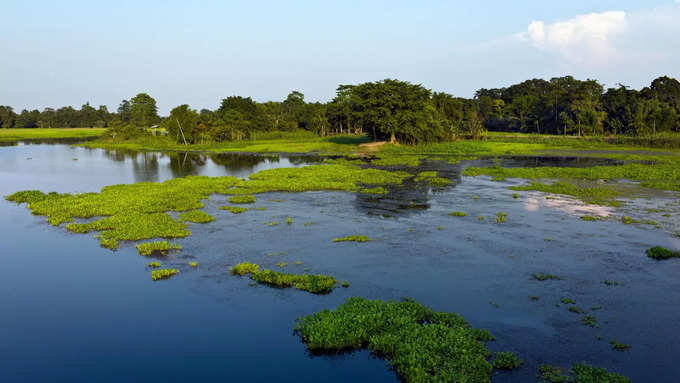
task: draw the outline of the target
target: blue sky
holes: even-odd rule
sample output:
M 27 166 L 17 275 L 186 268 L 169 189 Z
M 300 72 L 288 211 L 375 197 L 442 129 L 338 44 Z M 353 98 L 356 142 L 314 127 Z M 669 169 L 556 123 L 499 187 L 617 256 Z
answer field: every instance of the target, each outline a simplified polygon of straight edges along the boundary
M 477 88 L 504 86 L 533 77 L 546 78 L 571 74 L 578 78 L 596 78 L 611 87 L 620 82 L 639 89 L 661 74 L 680 77 L 680 0 L 614 1 L 395 1 L 271 1 L 128 1 L 104 2 L 66 1 L 12 1 L 3 5 L 0 32 L 0 105 L 10 105 L 16 109 L 33 108 L 106 104 L 113 111 L 122 99 L 143 91 L 156 98 L 161 113 L 166 114 L 172 107 L 186 102 L 194 108 L 216 108 L 221 98 L 236 94 L 250 96 L 259 101 L 284 99 L 290 90 L 301 90 L 309 101 L 325 101 L 333 97 L 336 85 L 394 78 L 420 83 L 431 89 L 469 98 Z

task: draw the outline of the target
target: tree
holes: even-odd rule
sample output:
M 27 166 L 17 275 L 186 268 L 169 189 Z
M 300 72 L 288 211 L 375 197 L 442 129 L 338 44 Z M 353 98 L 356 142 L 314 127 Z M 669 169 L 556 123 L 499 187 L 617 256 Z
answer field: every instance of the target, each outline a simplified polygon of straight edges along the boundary
M 145 93 L 139 93 L 130 100 L 130 121 L 138 126 L 144 127 L 148 127 L 156 123 L 159 119 L 157 112 L 156 102 L 152 97 Z
M 17 115 L 13 112 L 13 108 L 9 106 L 0 106 L 0 128 L 13 128 L 16 116 Z
M 117 110 L 118 116 L 119 119 L 123 122 L 129 122 L 131 117 L 131 106 L 129 101 L 125 99 L 123 100 L 122 100 Z
M 195 143 L 197 138 L 200 139 L 200 133 L 195 129 L 200 121 L 200 116 L 197 111 L 190 109 L 189 105 L 184 104 L 172 109 L 167 120 L 167 127 L 169 136 L 174 138 L 178 142 Z

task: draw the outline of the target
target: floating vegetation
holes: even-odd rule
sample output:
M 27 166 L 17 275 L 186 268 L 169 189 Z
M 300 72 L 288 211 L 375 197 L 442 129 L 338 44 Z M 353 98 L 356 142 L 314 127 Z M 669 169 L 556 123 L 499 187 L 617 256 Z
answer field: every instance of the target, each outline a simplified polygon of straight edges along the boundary
M 505 223 L 507 219 L 508 214 L 507 213 L 499 212 L 496 215 L 496 223 Z
M 562 298 L 560 301 L 561 303 L 566 304 L 574 304 L 577 303 L 573 300 L 569 298 Z
M 312 221 L 308 221 L 310 222 L 306 222 L 305 221 L 304 226 L 310 226 L 314 224 L 314 222 Z
M 586 216 L 582 216 L 579 218 L 583 221 L 597 221 L 604 220 L 604 218 L 603 217 L 584 215 Z
M 529 296 L 529 299 L 532 301 L 537 301 L 541 298 L 538 296 Z
M 616 286 L 623 285 L 623 283 L 620 283 L 616 281 L 610 280 L 606 280 L 602 281 L 602 283 L 608 286 Z
M 377 158 L 372 160 L 371 163 L 372 165 L 381 166 L 405 166 L 414 167 L 418 166 L 425 157 L 417 155 L 391 155 L 386 153 Z
M 210 222 L 215 221 L 215 218 L 209 214 L 203 211 L 199 210 L 194 210 L 180 214 L 179 219 L 184 222 L 202 223 L 206 223 Z
M 535 280 L 541 281 L 552 280 L 561 280 L 562 278 L 558 276 L 547 273 L 542 273 L 538 274 L 532 274 L 531 278 Z
M 179 270 L 175 269 L 155 269 L 157 270 L 152 270 L 151 275 L 152 280 L 155 281 L 161 280 L 163 279 L 167 279 L 179 273 Z
M 621 193 L 611 187 L 588 185 L 583 185 L 562 181 L 549 184 L 540 183 L 532 181 L 530 184 L 522 186 L 511 186 L 510 189 L 520 191 L 539 191 L 545 193 L 567 195 L 575 197 L 589 204 L 605 205 L 617 207 L 621 205 L 616 199 Z
M 497 352 L 495 358 L 493 362 L 493 367 L 497 369 L 508 370 L 512 370 L 520 367 L 521 362 L 515 353 L 508 351 L 501 352 Z
M 238 196 L 233 196 L 228 198 L 229 203 L 244 204 L 249 204 L 254 203 L 256 202 L 256 198 L 254 196 L 250 195 L 236 195 Z
M 257 264 L 248 262 L 244 262 L 238 264 L 230 269 L 230 270 L 232 274 L 236 274 L 242 276 L 247 274 L 259 272 L 260 268 L 261 267 Z
M 512 197 L 514 198 L 512 199 L 516 199 L 520 196 L 519 195 L 518 193 L 513 193 Z
M 471 330 L 472 332 L 474 337 L 479 341 L 487 342 L 489 341 L 493 341 L 496 339 L 488 330 L 484 329 L 481 329 L 475 328 Z
M 596 327 L 597 325 L 596 321 L 596 317 L 591 315 L 586 315 L 581 318 L 581 322 L 585 325 L 589 326 L 590 327 Z
M 172 244 L 166 241 L 157 241 L 153 242 L 143 243 L 136 245 L 136 247 L 140 255 L 148 256 L 155 253 L 165 255 L 171 250 L 177 250 L 182 249 L 182 246 L 177 244 Z
M 294 264 L 297 265 L 301 265 L 302 263 L 302 261 L 295 261 Z
M 477 195 L 474 195 L 473 198 L 476 202 L 479 198 Z
M 378 186 L 379 187 L 369 188 L 364 188 L 360 189 L 360 193 L 369 194 L 376 194 L 378 195 L 387 194 L 387 190 L 385 188 Z
M 632 347 L 629 345 L 622 343 L 617 342 L 613 340 L 609 342 L 613 350 L 620 351 L 627 351 L 631 349 Z
M 602 306 L 593 306 L 590 308 L 592 311 L 596 311 L 602 309 Z
M 372 239 L 364 235 L 351 235 L 349 236 L 341 237 L 333 239 L 333 242 L 349 242 L 347 241 L 354 242 L 368 242 L 372 240 Z
M 444 229 L 444 227 L 440 225 L 439 227 L 438 225 L 436 229 L 440 231 Z
M 341 284 L 342 287 L 344 288 L 348 288 L 350 284 L 349 283 L 347 280 L 343 280 Z
M 153 268 L 157 268 L 161 267 L 161 263 L 157 261 L 152 261 L 154 262 L 149 262 L 147 265 L 147 267 Z
M 638 224 L 643 222 L 640 220 L 634 219 L 629 216 L 622 216 L 621 218 L 621 222 L 624 224 Z
M 286 274 L 265 269 L 265 270 L 250 274 L 250 278 L 259 283 L 282 288 L 295 287 L 296 289 L 306 291 L 315 294 L 321 294 L 330 293 L 338 281 L 331 276 L 319 275 L 312 275 L 306 274 L 302 275 Z
M 456 211 L 448 213 L 450 216 L 459 217 L 464 217 L 468 215 L 464 212 Z
M 585 313 L 585 310 L 582 309 L 577 306 L 573 305 L 575 306 L 570 306 L 568 309 L 568 311 L 579 314 Z
M 439 187 L 445 187 L 452 183 L 449 179 L 440 177 L 438 177 L 436 171 L 423 171 L 418 174 L 414 180 L 417 181 L 425 181 L 429 182 L 432 186 Z
M 269 225 L 270 227 L 278 225 L 280 223 L 277 221 L 270 221 L 266 223 L 268 227 Z
M 401 302 L 372 300 L 356 297 L 347 299 L 345 303 L 334 310 L 326 310 L 297 319 L 295 331 L 311 351 L 336 351 L 366 348 L 389 361 L 390 365 L 403 380 L 409 382 L 447 381 L 468 382 L 490 382 L 492 366 L 486 359 L 489 352 L 484 345 L 477 340 L 472 330 L 462 317 L 454 313 L 436 312 L 411 300 L 405 300 Z
M 490 300 L 489 299 L 489 304 L 495 308 L 500 308 L 500 306 L 497 302 Z
M 485 219 L 486 218 L 482 215 L 481 215 L 477 217 L 477 220 L 480 221 L 484 221 Z
M 276 265 L 277 266 L 281 268 L 283 268 L 287 266 L 289 264 L 286 262 L 277 262 Z
M 198 262 L 193 261 L 189 263 L 190 268 L 191 267 L 195 267 L 194 268 L 198 267 Z
M 607 371 L 606 369 L 596 367 L 589 365 L 584 362 L 573 364 L 568 374 L 565 374 L 560 367 L 548 365 L 539 365 L 540 378 L 543 382 L 558 383 L 630 383 L 630 379 L 617 373 Z
M 286 223 L 289 225 L 291 225 L 293 222 L 291 217 L 287 217 L 286 219 Z
M 222 210 L 226 210 L 234 214 L 240 214 L 245 212 L 249 210 L 248 208 L 233 206 L 226 205 L 224 206 L 220 206 L 219 209 Z
M 672 251 L 668 249 L 658 246 L 656 246 L 646 250 L 647 257 L 659 260 L 664 260 L 672 258 L 680 257 L 680 252 Z

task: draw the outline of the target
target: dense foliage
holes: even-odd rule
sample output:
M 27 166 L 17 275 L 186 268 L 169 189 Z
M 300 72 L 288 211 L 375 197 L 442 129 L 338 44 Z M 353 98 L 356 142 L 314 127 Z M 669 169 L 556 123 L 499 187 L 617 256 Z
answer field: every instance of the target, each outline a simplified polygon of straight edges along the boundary
M 114 114 L 103 105 L 96 109 L 86 102 L 79 110 L 69 106 L 57 109 L 26 110 L 16 113 L 8 106 L 0 106 L 0 128 L 27 128 L 110 127 L 112 139 L 131 139 L 147 133 L 146 128 L 158 125 L 176 142 L 187 143 L 235 141 L 271 136 L 277 132 L 305 131 L 318 136 L 337 134 L 367 134 L 378 140 L 394 140 L 404 143 L 417 143 L 450 140 L 462 137 L 476 138 L 485 136 L 487 131 L 522 132 L 597 136 L 622 134 L 647 137 L 669 132 L 680 132 L 680 82 L 667 76 L 657 78 L 646 88 L 635 90 L 622 85 L 607 89 L 595 80 L 577 80 L 570 76 L 549 79 L 532 79 L 505 88 L 479 89 L 472 99 L 458 98 L 446 93 L 432 92 L 420 85 L 392 79 L 355 85 L 339 85 L 332 101 L 325 103 L 308 103 L 300 91 L 293 91 L 282 101 L 256 102 L 249 97 L 231 96 L 223 99 L 217 110 L 194 110 L 185 104 L 173 109 L 168 117 L 160 118 L 157 113 L 156 100 L 142 92 L 129 100 L 123 100 Z

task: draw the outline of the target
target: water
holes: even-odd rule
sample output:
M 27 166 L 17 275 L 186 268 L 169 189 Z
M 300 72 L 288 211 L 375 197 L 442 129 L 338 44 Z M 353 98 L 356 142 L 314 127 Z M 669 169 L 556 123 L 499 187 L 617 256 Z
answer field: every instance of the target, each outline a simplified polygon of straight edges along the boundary
M 544 193 L 522 192 L 517 200 L 507 188 L 518 180 L 500 182 L 461 176 L 463 166 L 494 163 L 491 161 L 458 164 L 426 163 L 421 170 L 435 169 L 457 181 L 456 186 L 434 192 L 422 184 L 409 183 L 380 198 L 340 192 L 272 193 L 258 196 L 257 205 L 268 209 L 235 215 L 218 209 L 228 197 L 214 195 L 203 209 L 217 218 L 216 222 L 192 226 L 193 236 L 178 241 L 185 249 L 163 262 L 182 270 L 181 274 L 165 282 L 151 282 L 146 262 L 129 243 L 114 253 L 101 247 L 91 235 L 76 235 L 51 226 L 22 206 L 0 201 L 0 308 L 0 382 L 54 381 L 207 380 L 309 382 L 321 379 L 331 382 L 361 381 L 397 382 L 387 363 L 364 352 L 327 356 L 311 356 L 292 330 L 296 317 L 339 305 L 350 295 L 386 300 L 409 296 L 435 309 L 461 313 L 473 326 L 489 329 L 498 339 L 487 344 L 492 351 L 513 350 L 526 362 L 518 371 L 494 375 L 494 382 L 534 381 L 539 363 L 563 365 L 584 361 L 622 373 L 637 381 L 677 381 L 680 369 L 674 358 L 680 348 L 680 333 L 674 328 L 680 318 L 680 262 L 673 260 L 660 263 L 646 258 L 643 250 L 656 245 L 679 249 L 680 240 L 669 233 L 678 227 L 678 198 L 666 193 L 616 209 L 589 206 L 568 198 L 546 199 Z M 61 145 L 23 145 L 0 148 L 0 195 L 26 189 L 66 192 L 96 191 L 109 184 L 162 180 L 192 174 L 246 176 L 261 169 L 317 163 L 318 158 L 109 152 Z M 273 269 L 278 261 L 288 261 L 287 272 L 300 272 L 307 267 L 351 283 L 322 297 L 291 289 L 282 290 L 250 285 L 248 279 L 228 275 L 228 266 L 248 260 Z M 623 225 L 619 221 L 581 222 L 579 215 L 620 213 L 663 221 L 663 230 L 647 225 Z M 575 300 L 580 308 L 603 307 L 595 312 L 600 328 L 588 328 L 565 305 L 555 306 L 565 296 Z M 363 233 L 374 239 L 368 243 L 332 243 L 332 237 Z M 548 272 L 565 278 L 560 281 L 537 282 L 529 279 L 532 273 Z M 630 352 L 611 351 L 610 339 L 632 345 Z M 675 214 L 670 219 L 644 210 L 658 206 Z M 492 218 L 499 211 L 508 213 L 507 223 L 497 225 Z M 467 218 L 449 217 L 449 211 L 466 211 Z M 603 279 L 619 281 L 624 286 L 606 287 Z M 596 164 L 580 159 L 569 163 L 580 167 Z M 190 259 L 199 262 L 198 270 L 186 267 Z M 527 159 L 513 159 L 511 165 L 526 165 Z M 263 223 L 276 220 L 282 224 L 270 228 Z M 529 295 L 541 296 L 538 302 L 529 301 Z M 288 215 L 294 220 L 291 226 L 284 224 Z

